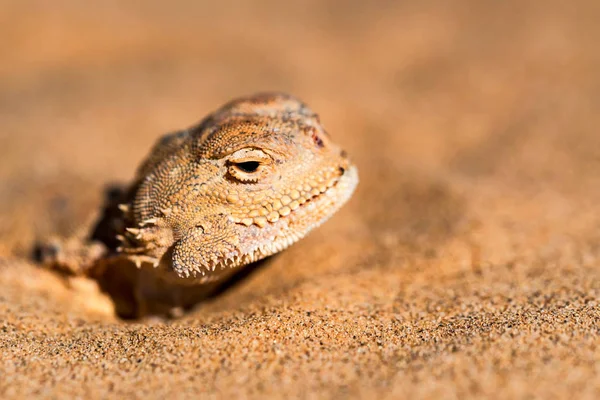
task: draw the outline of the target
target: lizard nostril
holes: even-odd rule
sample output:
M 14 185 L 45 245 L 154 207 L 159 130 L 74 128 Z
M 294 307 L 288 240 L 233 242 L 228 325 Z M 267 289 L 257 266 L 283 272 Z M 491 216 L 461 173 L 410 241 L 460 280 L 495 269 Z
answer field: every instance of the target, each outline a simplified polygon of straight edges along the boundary
M 345 171 L 346 170 L 342 167 L 339 167 L 339 169 L 340 175 L 344 175 Z
M 319 135 L 316 128 L 312 126 L 305 129 L 308 132 L 312 139 L 317 148 L 322 148 L 326 145 L 325 144 Z

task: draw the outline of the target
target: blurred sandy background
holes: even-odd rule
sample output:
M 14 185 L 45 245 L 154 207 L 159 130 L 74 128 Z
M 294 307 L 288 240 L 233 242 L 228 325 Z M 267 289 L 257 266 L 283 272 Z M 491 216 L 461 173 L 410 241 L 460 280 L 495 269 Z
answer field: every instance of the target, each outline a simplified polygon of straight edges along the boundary
M 195 395 L 240 397 L 492 398 L 600 398 L 600 49 L 600 2 L 543 1 L 257 1 L 253 2 L 149 1 L 13 1 L 0 1 L 0 393 L 2 398 L 126 396 L 140 398 L 182 397 Z M 362 181 L 353 200 L 327 224 L 250 275 L 247 279 L 179 321 L 122 322 L 113 315 L 110 301 L 89 281 L 66 282 L 28 261 L 33 240 L 51 232 L 68 233 L 98 205 L 105 184 L 130 179 L 138 163 L 160 134 L 191 125 L 230 98 L 263 90 L 284 90 L 299 96 L 318 112 L 327 128 L 359 166 Z

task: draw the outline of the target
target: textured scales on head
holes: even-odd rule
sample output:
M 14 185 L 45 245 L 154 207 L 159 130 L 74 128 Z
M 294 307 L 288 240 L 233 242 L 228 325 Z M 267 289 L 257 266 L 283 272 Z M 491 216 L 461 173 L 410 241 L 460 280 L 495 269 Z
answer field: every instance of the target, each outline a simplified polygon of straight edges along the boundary
M 274 93 L 241 98 L 228 103 L 192 128 L 165 136 L 156 145 L 138 171 L 137 179 L 129 195 L 129 202 L 121 206 L 127 227 L 118 238 L 123 242 L 119 250 L 139 265 L 149 263 L 173 279 L 201 283 L 219 279 L 230 269 L 248 264 L 278 252 L 303 237 L 312 229 L 324 222 L 350 198 L 358 182 L 357 169 L 324 130 L 317 115 L 300 101 L 289 95 Z

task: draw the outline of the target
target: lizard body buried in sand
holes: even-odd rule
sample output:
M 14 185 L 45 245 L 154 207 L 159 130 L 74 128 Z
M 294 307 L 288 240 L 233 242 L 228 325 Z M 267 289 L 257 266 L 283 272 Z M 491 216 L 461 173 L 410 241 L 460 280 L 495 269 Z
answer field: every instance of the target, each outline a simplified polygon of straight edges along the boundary
M 332 142 L 320 123 L 318 116 L 300 101 L 289 95 L 273 93 L 237 99 L 225 105 L 192 128 L 169 134 L 161 138 L 141 165 L 132 184 L 114 194 L 100 215 L 82 237 L 52 238 L 39 246 L 40 259 L 45 265 L 72 275 L 94 276 L 115 297 L 123 287 L 122 281 L 129 279 L 136 306 L 120 313 L 126 316 L 139 316 L 190 307 L 216 282 L 221 282 L 241 267 L 283 250 L 329 218 L 350 198 L 358 181 L 357 169 L 338 146 Z

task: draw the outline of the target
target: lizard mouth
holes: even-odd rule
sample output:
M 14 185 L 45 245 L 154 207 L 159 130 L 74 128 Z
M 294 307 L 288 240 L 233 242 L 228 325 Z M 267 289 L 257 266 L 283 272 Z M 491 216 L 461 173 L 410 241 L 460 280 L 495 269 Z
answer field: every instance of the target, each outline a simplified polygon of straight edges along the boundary
M 356 167 L 351 165 L 337 169 L 338 173 L 318 187 L 303 191 L 306 197 L 299 201 L 303 197 L 298 197 L 297 206 L 291 202 L 287 205 L 289 211 L 282 206 L 277 213 L 277 217 L 258 222 L 253 221 L 247 224 L 239 219 L 239 224 L 248 226 L 242 235 L 240 243 L 233 248 L 221 254 L 219 258 L 213 259 L 200 276 L 194 271 L 190 274 L 194 278 L 189 284 L 206 283 L 221 280 L 238 267 L 258 261 L 283 250 L 304 237 L 309 232 L 323 223 L 337 211 L 351 196 L 358 182 L 358 175 Z M 178 273 L 178 278 L 186 278 L 190 275 L 182 276 Z

